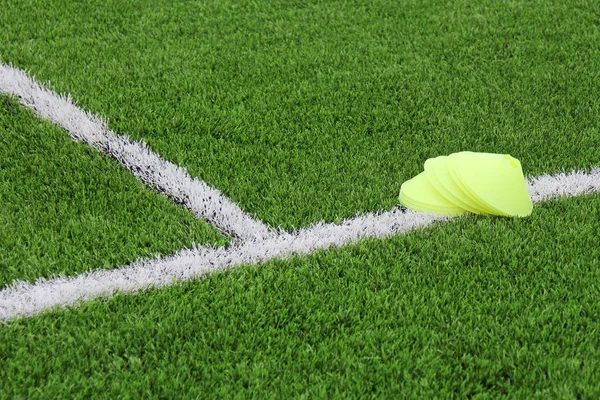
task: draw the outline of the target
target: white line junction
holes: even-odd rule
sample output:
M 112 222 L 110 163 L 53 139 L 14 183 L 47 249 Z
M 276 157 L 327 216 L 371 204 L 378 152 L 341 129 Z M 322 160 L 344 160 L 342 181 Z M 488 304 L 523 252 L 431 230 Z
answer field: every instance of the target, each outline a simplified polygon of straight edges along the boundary
M 0 320 L 5 322 L 14 318 L 32 316 L 51 309 L 75 306 L 81 302 L 122 292 L 135 292 L 144 289 L 162 287 L 200 277 L 206 274 L 242 265 L 263 263 L 275 258 L 284 259 L 294 255 L 306 255 L 321 249 L 343 246 L 367 238 L 383 238 L 417 229 L 448 218 L 398 209 L 386 212 L 367 214 L 335 224 L 320 223 L 293 232 L 275 231 L 246 213 L 219 191 L 196 178 L 192 178 L 185 169 L 160 158 L 142 142 L 131 142 L 128 137 L 113 133 L 101 118 L 85 111 L 74 105 L 70 97 L 61 96 L 41 86 L 22 71 L 0 63 L 0 92 L 18 97 L 21 104 L 32 109 L 36 114 L 62 127 L 77 141 L 93 146 L 119 162 L 139 179 L 191 210 L 199 218 L 203 218 L 222 232 L 236 239 L 230 246 L 216 248 L 208 246 L 181 250 L 172 256 L 147 260 L 138 260 L 119 268 L 108 270 L 98 270 L 69 277 L 41 278 L 34 283 L 15 281 L 0 291 Z M 573 196 L 600 191 L 600 168 L 596 167 L 590 173 L 576 172 L 528 178 L 529 191 L 533 201 L 538 202 L 560 197 Z

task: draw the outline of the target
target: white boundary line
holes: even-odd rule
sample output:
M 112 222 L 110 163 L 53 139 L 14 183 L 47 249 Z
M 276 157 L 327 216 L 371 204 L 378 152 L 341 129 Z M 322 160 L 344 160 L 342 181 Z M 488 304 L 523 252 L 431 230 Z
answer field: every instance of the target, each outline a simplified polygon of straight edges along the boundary
M 326 224 L 319 224 L 310 229 L 303 229 L 293 233 L 282 232 L 276 237 L 261 241 L 240 242 L 228 248 L 222 247 L 217 248 L 203 247 L 191 250 L 183 250 L 171 257 L 152 260 L 140 260 L 122 268 L 111 270 L 98 270 L 73 277 L 60 277 L 48 280 L 40 279 L 34 285 L 23 282 L 13 282 L 10 287 L 0 291 L 0 321 L 5 321 L 17 316 L 31 316 L 56 306 L 63 307 L 76 304 L 80 301 L 121 292 L 133 292 L 145 288 L 166 286 L 176 281 L 186 281 L 213 272 L 244 264 L 262 263 L 275 258 L 285 258 L 295 254 L 306 254 L 333 246 L 339 246 L 368 237 L 383 237 L 432 223 L 436 219 L 429 215 L 415 213 L 411 211 L 404 213 L 399 210 L 378 215 L 369 215 L 346 221 L 340 225 Z
M 539 177 L 532 177 L 528 178 L 528 187 L 531 198 L 534 202 L 538 202 L 555 198 L 564 197 L 571 197 L 600 191 L 600 167 L 594 167 L 590 173 L 582 171 L 575 171 L 568 174 L 564 173 L 560 173 L 555 175 L 543 175 Z
M 379 214 L 369 214 L 346 220 L 339 224 L 318 224 L 292 233 L 272 231 L 263 223 L 252 218 L 217 190 L 196 179 L 192 179 L 185 169 L 163 160 L 143 143 L 131 143 L 127 137 L 115 135 L 99 117 L 90 114 L 73 105 L 69 97 L 62 97 L 40 86 L 23 72 L 0 63 L 0 92 L 16 95 L 23 105 L 31 108 L 41 116 L 54 122 L 68 131 L 74 139 L 93 146 L 115 158 L 143 182 L 156 187 L 223 231 L 243 239 L 227 248 L 200 247 L 192 250 L 183 250 L 171 257 L 136 261 L 129 265 L 111 270 L 98 270 L 74 276 L 39 280 L 33 284 L 17 281 L 0 291 L 0 321 L 6 321 L 19 316 L 31 316 L 53 308 L 73 306 L 83 301 L 120 292 L 133 292 L 146 288 L 166 286 L 177 281 L 186 281 L 206 274 L 240 265 L 264 263 L 274 258 L 284 259 L 294 255 L 305 255 L 320 249 L 343 246 L 367 238 L 383 238 L 427 226 L 435 222 L 449 219 L 422 213 L 395 210 Z M 534 202 L 565 196 L 572 196 L 600 191 L 600 168 L 595 168 L 591 173 L 577 172 L 528 179 L 529 191 Z
M 14 282 L 11 286 L 0 291 L 0 321 L 6 321 L 19 316 L 32 316 L 53 308 L 74 306 L 83 301 L 122 292 L 134 292 L 142 289 L 167 286 L 175 282 L 187 281 L 209 273 L 247 264 L 260 264 L 275 258 L 284 259 L 296 255 L 306 255 L 321 249 L 346 245 L 367 238 L 383 238 L 396 234 L 403 234 L 415 229 L 426 227 L 436 221 L 446 221 L 451 219 L 418 212 L 396 210 L 378 214 L 369 214 L 344 221 L 340 224 L 320 224 L 291 233 L 282 232 L 275 236 L 264 240 L 240 242 L 228 248 L 203 247 L 191 250 L 183 250 L 171 257 L 136 261 L 129 265 L 114 270 L 99 270 L 71 277 L 59 277 L 47 280 L 39 279 L 36 283 Z M 559 197 L 572 196 L 600 191 L 600 168 L 595 168 L 591 173 L 577 172 L 529 179 L 529 190 L 533 200 L 537 202 Z
M 248 215 L 218 190 L 195 178 L 191 177 L 185 169 L 162 159 L 142 142 L 131 142 L 127 136 L 120 136 L 111 131 L 100 117 L 89 113 L 74 105 L 70 97 L 61 96 L 41 86 L 23 72 L 0 62 L 0 92 L 17 96 L 21 104 L 34 110 L 38 115 L 55 123 L 65 129 L 75 140 L 92 146 L 114 158 L 139 179 L 148 185 L 152 186 L 192 211 L 198 218 L 204 218 L 224 233 L 244 239 L 264 239 L 276 235 L 266 225 Z

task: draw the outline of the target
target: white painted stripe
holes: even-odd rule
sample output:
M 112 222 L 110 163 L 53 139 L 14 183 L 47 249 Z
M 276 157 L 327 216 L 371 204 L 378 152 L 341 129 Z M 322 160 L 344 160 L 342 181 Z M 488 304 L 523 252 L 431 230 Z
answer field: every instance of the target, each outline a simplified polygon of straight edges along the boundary
M 70 97 L 63 97 L 41 86 L 23 72 L 17 69 L 0 63 L 0 92 L 15 95 L 23 105 L 33 109 L 38 115 L 55 123 L 63 128 L 76 140 L 96 148 L 117 160 L 140 180 L 172 198 L 189 209 L 199 218 L 204 218 L 224 233 L 244 239 L 265 239 L 275 235 L 266 225 L 248 215 L 218 190 L 195 178 L 191 177 L 185 169 L 162 159 L 148 148 L 144 142 L 131 142 L 127 136 L 117 135 L 109 129 L 101 118 L 89 113 L 74 105 Z
M 9 287 L 0 291 L 0 320 L 7 320 L 19 316 L 30 316 L 58 306 L 63 307 L 76 304 L 81 301 L 120 292 L 133 292 L 144 288 L 165 286 L 177 281 L 185 281 L 212 272 L 244 264 L 262 263 L 274 258 L 285 258 L 295 254 L 308 254 L 320 249 L 347 244 L 368 237 L 383 237 L 428 225 L 437 219 L 430 215 L 406 211 L 396 210 L 377 215 L 370 214 L 346 221 L 341 224 L 319 224 L 309 229 L 302 229 L 294 233 L 281 233 L 275 237 L 266 240 L 240 242 L 228 248 L 218 248 L 204 247 L 192 250 L 184 250 L 171 257 L 147 261 L 138 261 L 122 268 L 111 270 L 99 270 L 73 277 L 60 277 L 48 280 L 39 280 L 34 284 L 15 282 Z
M 576 171 L 568 174 L 564 173 L 553 175 L 543 175 L 539 177 L 532 178 L 528 178 L 529 193 L 534 202 L 547 200 L 558 197 L 568 197 L 600 191 L 600 167 L 596 167 L 589 173 L 582 171 Z
M 228 248 L 213 248 L 207 247 L 182 251 L 171 257 L 152 260 L 140 260 L 118 269 L 95 271 L 73 277 L 60 277 L 47 280 L 40 280 L 33 284 L 17 282 L 0 291 L 0 320 L 5 321 L 20 316 L 31 316 L 52 308 L 72 306 L 83 301 L 120 292 L 134 292 L 144 288 L 161 287 L 169 285 L 176 281 L 186 281 L 208 273 L 246 264 L 264 263 L 274 258 L 284 259 L 296 254 L 300 255 L 309 254 L 317 250 L 337 247 L 367 238 L 383 238 L 427 226 L 434 222 L 450 219 L 411 211 L 403 212 L 397 209 L 383 214 L 369 214 L 344 221 L 340 224 L 320 224 L 292 233 L 281 232 L 276 236 L 260 241 L 238 243 Z M 548 200 L 555 197 L 575 195 L 600 191 L 600 169 L 595 169 L 589 174 L 580 172 L 528 179 L 529 189 L 535 201 Z

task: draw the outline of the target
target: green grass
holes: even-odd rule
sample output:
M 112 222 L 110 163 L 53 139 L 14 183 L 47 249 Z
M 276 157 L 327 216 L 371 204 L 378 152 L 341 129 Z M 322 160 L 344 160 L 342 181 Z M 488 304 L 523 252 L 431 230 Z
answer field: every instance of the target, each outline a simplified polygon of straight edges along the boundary
M 235 398 L 341 398 L 387 398 L 405 396 L 413 398 L 467 398 L 598 398 L 600 394 L 598 356 L 600 349 L 600 286 L 600 257 L 597 240 L 600 224 L 600 195 L 544 203 L 528 219 L 474 218 L 462 219 L 384 241 L 375 240 L 288 261 L 274 261 L 259 267 L 245 267 L 174 287 L 88 303 L 78 309 L 17 321 L 0 328 L 0 393 L 10 398 Z
M 194 2 L 169 0 L 16 2 L 0 1 L 0 19 L 5 21 L 0 36 L 0 58 L 26 69 L 61 92 L 69 92 L 86 108 L 107 117 L 113 129 L 147 141 L 155 151 L 220 189 L 247 210 L 276 227 L 303 226 L 322 219 L 332 221 L 361 212 L 394 206 L 401 182 L 415 175 L 428 157 L 464 150 L 510 153 L 522 161 L 526 174 L 535 175 L 598 165 L 600 158 L 600 83 L 600 6 L 588 1 L 406 1 L 270 1 L 242 2 L 227 0 Z
M 70 92 L 81 107 L 108 118 L 111 129 L 148 142 L 161 156 L 183 166 L 271 225 L 289 228 L 394 206 L 401 183 L 419 172 L 428 157 L 464 150 L 509 153 L 520 159 L 528 176 L 600 165 L 600 6 L 587 0 L 483 1 L 235 1 L 111 0 L 27 2 L 0 0 L 0 59 L 27 70 L 59 92 Z M 233 270 L 160 290 L 92 301 L 70 311 L 57 311 L 0 325 L 0 398 L 340 398 L 600 398 L 600 301 L 600 194 L 538 204 L 529 219 L 465 218 L 386 240 L 369 240 L 337 250 Z M 0 99 L 0 287 L 10 281 L 117 266 L 137 257 L 170 252 L 194 242 L 224 244 L 225 239 L 167 199 L 148 190 L 114 162 L 70 140 L 64 132 L 19 107 L 14 100 Z
M 0 270 L 0 288 L 16 279 L 33 281 L 37 278 L 76 273 L 92 269 L 116 267 L 138 258 L 171 253 L 195 243 L 225 244 L 226 240 L 210 226 L 174 204 L 170 200 L 147 189 L 127 171 L 95 150 L 73 142 L 67 133 L 48 122 L 41 121 L 11 98 L 0 96 Z

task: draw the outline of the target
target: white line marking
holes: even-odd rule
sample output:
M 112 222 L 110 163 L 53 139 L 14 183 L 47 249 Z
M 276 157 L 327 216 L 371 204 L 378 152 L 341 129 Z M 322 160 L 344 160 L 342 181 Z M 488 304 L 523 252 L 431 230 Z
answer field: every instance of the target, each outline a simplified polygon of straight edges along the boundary
M 368 237 L 383 237 L 433 223 L 436 218 L 430 215 L 416 213 L 411 211 L 403 212 L 398 210 L 378 215 L 371 214 L 346 221 L 339 225 L 329 224 L 319 224 L 310 229 L 302 229 L 294 233 L 283 232 L 275 237 L 261 241 L 249 241 L 237 243 L 229 248 L 222 247 L 218 248 L 204 247 L 192 250 L 182 250 L 174 256 L 162 259 L 137 261 L 127 266 L 112 270 L 98 270 L 73 277 L 60 277 L 47 280 L 40 279 L 34 285 L 23 282 L 13 282 L 10 287 L 0 291 L 0 321 L 5 321 L 16 316 L 31 316 L 57 306 L 63 307 L 100 296 L 105 296 L 120 292 L 133 292 L 144 288 L 165 286 L 177 281 L 185 281 L 212 272 L 244 264 L 262 263 L 274 258 L 285 258 L 295 254 L 308 254 L 318 249 L 323 249 L 333 246 L 339 246 Z
M 191 177 L 185 169 L 162 159 L 142 142 L 131 142 L 127 136 L 119 136 L 110 130 L 102 119 L 81 109 L 73 104 L 70 96 L 63 97 L 41 86 L 23 72 L 0 62 L 0 92 L 17 96 L 21 104 L 34 110 L 38 115 L 55 123 L 67 131 L 75 140 L 92 146 L 114 158 L 143 182 L 156 188 L 191 210 L 197 217 L 204 218 L 224 233 L 244 239 L 265 239 L 276 235 L 266 225 L 248 215 L 218 190 L 195 178 Z
M 561 173 L 554 175 L 543 175 L 539 177 L 532 177 L 528 178 L 529 192 L 533 202 L 537 202 L 559 197 L 570 197 L 600 191 L 600 167 L 596 167 L 589 173 L 582 171 L 576 171 L 569 173 Z
M 340 224 L 318 224 L 310 228 L 301 229 L 293 233 L 282 232 L 265 240 L 240 242 L 229 248 L 216 248 L 204 247 L 192 250 L 183 250 L 171 257 L 152 260 L 139 260 L 129 265 L 114 270 L 99 270 L 72 277 L 59 277 L 47 280 L 41 279 L 34 284 L 15 281 L 11 286 L 0 291 L 0 321 L 6 321 L 19 316 L 31 316 L 56 307 L 74 306 L 83 301 L 120 292 L 134 292 L 145 288 L 164 287 L 176 281 L 185 281 L 213 272 L 241 265 L 264 263 L 274 258 L 284 259 L 294 255 L 306 255 L 318 250 L 350 244 L 365 238 L 383 238 L 396 234 L 402 234 L 418 228 L 422 228 L 436 222 L 450 219 L 411 211 L 394 210 L 380 214 L 369 214 L 344 221 Z M 600 191 L 600 167 L 589 173 L 578 172 L 529 179 L 529 189 L 534 201 L 542 201 L 564 196 L 571 196 Z
M 0 63 L 0 92 L 16 95 L 22 104 L 33 109 L 36 113 L 66 129 L 74 139 L 93 146 L 116 159 L 142 181 L 157 188 L 225 232 L 240 237 L 243 241 L 226 248 L 203 247 L 192 250 L 183 250 L 171 257 L 152 260 L 139 260 L 121 268 L 110 270 L 99 270 L 71 277 L 60 277 L 39 280 L 34 284 L 16 281 L 0 292 L 0 321 L 6 321 L 19 316 L 31 316 L 53 308 L 73 306 L 83 301 L 120 292 L 133 292 L 146 288 L 166 286 L 176 281 L 185 281 L 213 272 L 244 264 L 259 264 L 275 258 L 287 258 L 295 254 L 300 255 L 309 254 L 319 249 L 342 246 L 366 238 L 383 238 L 427 226 L 434 222 L 449 219 L 416 212 L 395 210 L 379 214 L 369 214 L 344 221 L 340 224 L 319 224 L 292 233 L 272 231 L 263 223 L 252 218 L 217 190 L 190 176 L 185 169 L 163 160 L 143 143 L 133 143 L 125 136 L 116 136 L 101 119 L 73 105 L 69 97 L 62 97 L 40 86 L 23 72 Z M 600 167 L 590 173 L 576 172 L 528 179 L 529 191 L 535 202 L 563 196 L 572 196 L 600 191 Z

